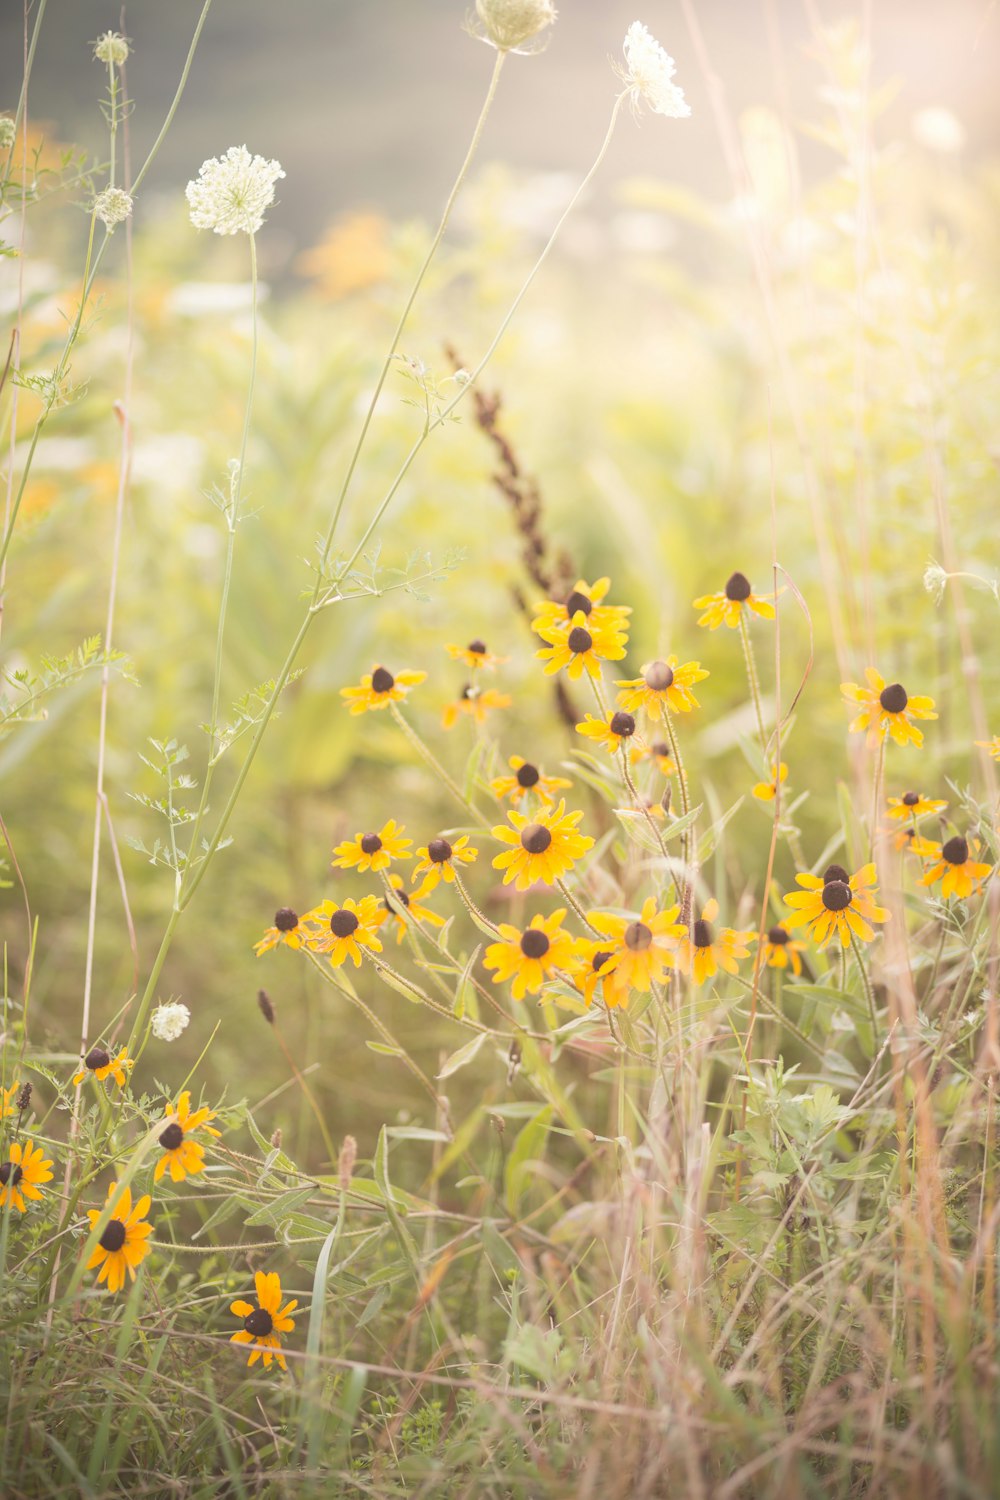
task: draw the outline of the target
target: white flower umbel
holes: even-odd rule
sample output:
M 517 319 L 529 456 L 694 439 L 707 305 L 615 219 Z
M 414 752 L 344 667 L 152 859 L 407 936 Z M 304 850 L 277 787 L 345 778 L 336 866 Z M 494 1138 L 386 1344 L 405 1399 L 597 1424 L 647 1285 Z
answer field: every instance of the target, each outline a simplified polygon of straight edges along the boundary
M 552 0 L 476 0 L 476 15 L 479 25 L 473 24 L 473 33 L 501 51 L 538 51 L 537 46 L 527 47 L 542 31 L 556 20 L 557 14 Z
M 13 145 L 16 133 L 15 121 L 7 115 L 0 117 L 0 150 L 7 150 Z
M 208 160 L 201 166 L 198 178 L 188 183 L 186 190 L 192 224 L 198 228 L 210 229 L 219 234 L 255 233 L 261 228 L 265 211 L 273 202 L 276 181 L 286 175 L 278 162 L 250 154 L 245 146 L 229 148 L 223 157 Z
M 169 1042 L 177 1039 L 186 1028 L 190 1020 L 190 1010 L 185 1004 L 178 1002 L 171 1002 L 157 1006 L 153 1012 L 151 1020 L 152 1033 L 158 1039 Z
M 109 187 L 101 192 L 94 201 L 93 211 L 109 231 L 113 230 L 116 225 L 123 222 L 129 218 L 133 209 L 133 199 L 127 192 L 119 188 Z
M 108 31 L 97 40 L 94 45 L 94 55 L 96 60 L 109 64 L 120 66 L 124 64 L 130 54 L 129 42 L 126 37 L 118 33 Z
M 681 89 L 672 81 L 675 70 L 675 61 L 661 46 L 642 23 L 635 21 L 628 28 L 624 41 L 625 69 L 619 69 L 631 93 L 634 106 L 644 101 L 652 111 L 673 118 L 690 116 L 690 108 Z

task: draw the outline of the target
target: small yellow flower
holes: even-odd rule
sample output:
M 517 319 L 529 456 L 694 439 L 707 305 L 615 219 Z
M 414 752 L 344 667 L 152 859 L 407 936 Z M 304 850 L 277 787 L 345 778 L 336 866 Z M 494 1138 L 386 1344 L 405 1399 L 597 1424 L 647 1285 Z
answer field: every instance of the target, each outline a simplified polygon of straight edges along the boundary
M 643 666 L 639 678 L 627 680 L 618 680 L 616 685 L 623 689 L 616 697 L 620 706 L 632 713 L 638 713 L 642 709 L 653 719 L 659 720 L 670 710 L 677 712 L 689 712 L 700 705 L 692 690 L 693 685 L 707 678 L 710 674 L 696 661 L 680 664 L 676 655 L 671 654 L 664 660 L 656 660 Z
M 626 637 L 611 628 L 600 629 L 588 623 L 582 612 L 578 612 L 569 626 L 554 625 L 538 627 L 537 632 L 547 645 L 534 654 L 546 663 L 544 670 L 546 675 L 554 675 L 564 668 L 570 680 L 577 681 L 585 670 L 594 680 L 601 677 L 601 660 L 619 660 L 626 655 Z
M 947 806 L 947 801 L 930 799 L 915 791 L 907 791 L 901 798 L 888 797 L 889 817 L 902 820 L 916 819 L 943 811 Z
M 406 892 L 402 878 L 393 872 L 388 878 L 393 894 L 384 896 L 379 903 L 378 923 L 380 927 L 394 918 L 397 925 L 397 943 L 401 943 L 406 933 L 407 917 L 439 927 L 445 925 L 445 918 L 419 902 L 423 891 L 416 891 L 411 895 Z
M 800 977 L 803 971 L 801 954 L 807 951 L 807 946 L 792 938 L 785 921 L 781 921 L 769 929 L 762 947 L 762 955 L 767 966 L 782 969 L 791 967 L 795 977 Z
M 722 593 L 705 595 L 694 600 L 694 607 L 704 611 L 697 621 L 698 625 L 714 630 L 725 624 L 730 629 L 738 629 L 744 609 L 751 610 L 764 619 L 774 619 L 775 609 L 770 596 L 756 595 L 748 579 L 741 572 L 734 572 L 728 580 Z
M 293 949 L 301 948 L 310 932 L 304 920 L 293 909 L 286 907 L 275 912 L 274 925 L 266 931 L 262 939 L 253 946 L 257 957 L 281 944 L 286 945 Z
M 895 851 L 900 852 L 914 849 L 914 841 L 918 839 L 913 826 L 901 828 L 893 834 L 893 846 Z
M 418 671 L 405 671 L 393 675 L 382 665 L 373 668 L 372 672 L 362 677 L 360 686 L 340 689 L 341 696 L 349 703 L 352 715 L 385 708 L 392 702 L 402 701 L 410 690 L 425 680 L 427 673 Z
M 383 826 L 379 832 L 368 832 L 342 842 L 335 847 L 332 868 L 355 868 L 361 873 L 386 869 L 395 860 L 403 860 L 411 858 L 412 839 L 402 837 L 405 827 L 390 819 Z
M 73 1076 L 73 1084 L 78 1085 L 85 1079 L 89 1070 L 98 1082 L 103 1082 L 108 1076 L 112 1077 L 119 1088 L 125 1088 L 127 1071 L 134 1065 L 134 1060 L 129 1057 L 126 1048 L 122 1048 L 113 1056 L 103 1047 L 95 1046 L 88 1052 L 83 1060 L 83 1067 Z
M 627 999 L 628 991 L 626 986 L 615 987 L 613 978 L 620 956 L 607 939 L 579 939 L 576 946 L 577 958 L 569 972 L 574 983 L 581 992 L 588 1007 L 592 1005 L 599 986 L 609 1008 L 614 1008 Z
M 566 913 L 565 909 L 559 909 L 546 918 L 536 914 L 528 927 L 522 930 L 508 924 L 499 925 L 499 940 L 487 946 L 483 960 L 485 968 L 496 971 L 493 984 L 513 980 L 511 993 L 515 1000 L 523 1000 L 526 994 L 537 994 L 553 970 L 567 968 L 573 961 L 575 942 L 571 935 L 561 929 Z
M 451 884 L 456 878 L 458 864 L 471 864 L 478 856 L 478 849 L 470 846 L 468 836 L 462 836 L 453 843 L 442 837 L 430 840 L 428 845 L 417 848 L 418 863 L 412 873 L 413 883 L 422 873 L 425 877 L 415 896 L 420 897 L 435 889 L 441 880 Z
M 979 851 L 979 841 L 958 835 L 941 844 L 921 837 L 912 840 L 911 849 L 922 858 L 935 861 L 922 877 L 922 883 L 929 886 L 941 880 L 941 895 L 945 900 L 952 895 L 965 899 L 981 890 L 982 883 L 989 875 L 992 868 L 989 864 L 973 860 L 971 856 Z
M 749 945 L 757 939 L 757 933 L 723 928 L 716 931 L 714 925 L 719 909 L 717 901 L 713 898 L 707 902 L 699 919 L 695 921 L 686 943 L 681 950 L 680 964 L 685 973 L 691 972 L 695 984 L 700 985 L 717 974 L 719 967 L 731 974 L 737 974 L 739 966 L 737 960 L 749 956 Z
M 131 1189 L 125 1187 L 115 1207 L 114 1216 L 109 1219 L 85 1269 L 90 1270 L 100 1266 L 98 1284 L 106 1280 L 108 1292 L 116 1293 L 125 1285 L 126 1275 L 134 1281 L 137 1267 L 152 1248 L 146 1242 L 152 1231 L 152 1225 L 146 1220 L 152 1201 L 149 1195 L 142 1195 L 133 1207 Z M 87 1210 L 92 1230 L 103 1210 Z M 109 1188 L 105 1208 L 110 1203 L 116 1192 L 117 1183 L 112 1182 Z
M 678 904 L 658 913 L 655 897 L 647 897 L 638 918 L 595 912 L 588 913 L 588 923 L 606 940 L 601 948 L 611 951 L 598 973 L 605 978 L 604 993 L 606 1002 L 610 1007 L 625 1003 L 630 989 L 649 994 L 654 983 L 663 982 L 670 969 L 677 965 L 679 945 L 688 928 L 676 920 L 681 909 Z
M 341 967 L 349 957 L 356 967 L 361 967 L 363 947 L 377 953 L 382 951 L 382 945 L 377 933 L 379 914 L 377 897 L 368 894 L 359 900 L 347 898 L 341 906 L 331 900 L 325 900 L 310 913 L 306 920 L 315 921 L 319 930 L 308 939 L 306 945 L 310 950 L 326 954 L 332 967 Z
M 636 722 L 633 714 L 622 710 L 618 710 L 599 719 L 587 713 L 584 722 L 576 725 L 577 733 L 594 741 L 613 755 L 617 753 L 625 747 L 638 748 L 642 746 L 642 739 L 636 740 Z
M 996 735 L 989 740 L 980 741 L 979 739 L 974 743 L 979 747 L 987 749 L 991 757 L 1000 761 L 1000 735 Z
M 538 766 L 515 755 L 509 758 L 508 765 L 514 773 L 514 776 L 494 778 L 490 783 L 491 790 L 500 801 L 507 797 L 516 806 L 531 792 L 535 793 L 543 803 L 549 804 L 554 801 L 554 794 L 561 789 L 569 789 L 573 782 L 564 778 L 546 776 Z
M 8 1116 L 20 1112 L 16 1105 L 16 1098 L 20 1090 L 20 1083 L 16 1081 L 8 1088 L 0 1087 L 0 1120 Z
M 516 890 L 527 890 L 535 881 L 550 885 L 571 870 L 578 859 L 594 845 L 593 837 L 577 833 L 576 826 L 583 815 L 579 810 L 566 814 L 564 801 L 560 801 L 555 809 L 545 808 L 539 812 L 535 821 L 529 822 L 527 815 L 512 811 L 507 814 L 512 827 L 501 825 L 492 829 L 493 837 L 514 847 L 494 858 L 492 867 L 504 870 L 503 883 L 516 882 Z
M 900 683 L 886 684 L 884 679 L 874 668 L 869 667 L 865 671 L 868 688 L 852 683 L 841 684 L 841 691 L 848 702 L 862 707 L 849 726 L 851 732 L 867 731 L 868 744 L 875 745 L 888 734 L 900 747 L 910 743 L 918 747 L 923 744 L 923 734 L 912 724 L 914 719 L 934 721 L 938 716 L 934 709 L 934 700 L 925 696 L 911 697 Z
M 752 793 L 755 798 L 762 801 L 774 800 L 777 794 L 777 787 L 785 783 L 788 773 L 788 765 L 782 761 L 779 766 L 771 762 L 771 770 L 772 780 L 768 782 L 760 782 L 755 785 Z
M 850 946 L 852 932 L 864 942 L 872 941 L 876 935 L 870 923 L 883 923 L 889 920 L 891 913 L 874 902 L 876 871 L 874 863 L 868 863 L 852 876 L 841 866 L 835 864 L 828 867 L 822 877 L 806 874 L 798 874 L 795 879 L 804 889 L 784 896 L 785 903 L 795 909 L 793 916 L 785 919 L 785 925 L 790 931 L 803 925 L 822 950 L 835 934 L 845 949 Z
M 295 1298 L 282 1305 L 282 1293 L 280 1279 L 277 1273 L 256 1272 L 255 1277 L 256 1305 L 240 1298 L 231 1303 L 231 1314 L 243 1319 L 243 1328 L 231 1336 L 230 1342 L 251 1346 L 247 1363 L 250 1367 L 260 1358 L 268 1368 L 274 1359 L 282 1370 L 287 1370 L 287 1365 L 277 1333 L 293 1331 L 295 1324 L 290 1315 L 299 1304 Z
M 185 1090 L 179 1096 L 175 1105 L 168 1108 L 165 1127 L 158 1139 L 163 1151 L 154 1169 L 154 1181 L 159 1182 L 168 1168 L 173 1182 L 179 1182 L 204 1170 L 204 1148 L 200 1142 L 190 1139 L 193 1132 L 200 1129 L 210 1136 L 219 1137 L 221 1133 L 207 1123 L 216 1117 L 215 1113 L 204 1107 L 192 1112 L 190 1108 L 190 1091 Z
M 463 663 L 473 670 L 485 668 L 494 669 L 500 664 L 504 663 L 510 658 L 492 654 L 488 650 L 485 642 L 477 637 L 465 647 L 447 643 L 445 648 L 449 655 L 455 660 Z
M 603 602 L 610 588 L 610 578 L 604 576 L 591 585 L 582 580 L 577 581 L 573 589 L 564 601 L 545 600 L 536 605 L 537 613 L 530 626 L 537 634 L 551 627 L 568 628 L 580 613 L 595 630 L 627 631 L 631 606 L 606 606 Z
M 0 1166 L 0 1209 L 4 1208 L 9 1198 L 12 1207 L 22 1214 L 26 1212 L 25 1198 L 38 1201 L 43 1197 L 40 1185 L 52 1180 L 52 1161 L 45 1157 L 43 1149 L 26 1137 L 23 1142 L 15 1141 L 10 1146 L 9 1159 Z
M 630 753 L 630 758 L 633 763 L 638 763 L 648 758 L 652 760 L 658 770 L 664 777 L 668 777 L 676 773 L 676 765 L 671 756 L 671 747 L 665 741 L 656 741 L 649 745 L 634 747 Z
M 483 724 L 489 712 L 510 707 L 512 700 L 510 695 L 494 689 L 480 689 L 468 683 L 463 689 L 458 699 L 446 705 L 442 713 L 442 726 L 447 730 L 453 728 L 462 715 L 470 717 L 478 724 Z

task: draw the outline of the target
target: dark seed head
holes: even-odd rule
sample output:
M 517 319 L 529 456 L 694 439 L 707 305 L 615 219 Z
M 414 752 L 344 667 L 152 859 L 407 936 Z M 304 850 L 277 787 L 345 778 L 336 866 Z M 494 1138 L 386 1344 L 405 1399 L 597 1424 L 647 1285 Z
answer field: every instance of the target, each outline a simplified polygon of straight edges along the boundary
M 16 1102 L 19 1113 L 23 1114 L 29 1107 L 32 1095 L 33 1086 L 30 1082 L 26 1082 L 22 1087 L 17 1096 Z
M 427 847 L 428 856 L 431 861 L 437 863 L 444 863 L 452 857 L 453 850 L 451 845 L 445 838 L 437 838 L 430 841 Z
M 749 598 L 752 591 L 750 581 L 741 572 L 734 572 L 725 585 L 725 593 L 728 600 L 736 602 L 742 602 Z
M 262 1338 L 268 1336 L 272 1331 L 274 1326 L 272 1315 L 264 1309 L 258 1308 L 244 1318 L 244 1329 L 255 1338 Z
M 297 927 L 299 919 L 297 914 L 293 909 L 285 907 L 280 909 L 275 913 L 274 924 L 277 929 L 282 932 L 288 932 L 293 930 Z
M 596 972 L 612 957 L 611 951 L 599 950 L 592 955 L 592 970 Z
M 23 1172 L 21 1167 L 10 1161 L 6 1161 L 0 1167 L 0 1185 L 5 1187 L 9 1184 L 16 1187 L 22 1178 Z
M 893 683 L 884 688 L 880 694 L 879 701 L 882 708 L 889 713 L 900 713 L 904 711 L 908 702 L 908 696 L 904 687 L 898 683 Z
M 910 807 L 914 806 L 920 802 L 920 793 L 913 791 L 907 791 L 903 796 L 901 800 L 903 805 Z
M 262 1015 L 268 1024 L 274 1024 L 275 1020 L 275 1010 L 269 996 L 265 990 L 261 989 L 257 995 L 257 1003 Z
M 672 686 L 674 679 L 674 670 L 666 663 L 658 659 L 648 667 L 644 675 L 644 680 L 647 687 L 653 691 L 664 691 Z
M 961 836 L 955 836 L 947 841 L 942 848 L 942 856 L 948 862 L 957 866 L 965 864 L 969 857 L 969 849 L 967 839 Z
M 516 780 L 521 787 L 526 789 L 535 786 L 540 778 L 540 773 L 537 767 L 530 763 L 526 762 L 516 771 Z
M 527 958 L 540 959 L 547 953 L 551 945 L 548 936 L 538 928 L 529 928 L 523 932 L 520 941 L 521 951 Z
M 833 880 L 824 885 L 822 893 L 822 901 L 827 910 L 834 912 L 844 911 L 851 903 L 853 898 L 851 888 L 846 882 L 839 880 Z
M 477 655 L 485 655 L 487 651 L 487 646 L 483 640 L 477 638 L 468 644 L 467 649 L 470 653 Z
M 823 878 L 824 883 L 837 882 L 849 884 L 850 876 L 848 871 L 838 864 L 832 864 L 824 871 Z
M 713 931 L 710 923 L 703 919 L 699 919 L 694 922 L 693 937 L 695 947 L 706 948 L 711 946 L 713 941 Z
M 91 1070 L 95 1070 L 106 1067 L 110 1061 L 109 1053 L 103 1048 L 99 1046 L 96 1046 L 89 1051 L 84 1060 L 86 1067 Z
M 782 946 L 786 944 L 790 941 L 790 935 L 782 926 L 773 926 L 768 933 L 768 942 L 775 946 Z
M 377 666 L 372 674 L 371 687 L 377 693 L 388 693 L 394 686 L 395 679 L 392 674 L 382 666 Z
M 623 935 L 624 944 L 630 951 L 639 952 L 646 950 L 651 945 L 653 936 L 650 928 L 644 923 L 637 921 L 627 925 Z
M 576 626 L 568 633 L 567 644 L 570 651 L 576 654 L 582 654 L 588 652 L 593 644 L 593 638 L 588 630 L 580 626 Z
M 658 741 L 652 745 L 652 751 L 655 756 L 660 757 L 669 758 L 670 752 L 670 747 L 666 742 Z
M 330 929 L 334 936 L 341 939 L 345 939 L 349 937 L 358 929 L 359 923 L 358 919 L 354 912 L 346 909 L 339 909 L 332 914 L 330 920 Z
M 120 1251 L 126 1240 L 126 1228 L 122 1221 L 114 1218 L 110 1220 L 100 1238 L 99 1243 L 102 1248 L 110 1252 Z
M 179 1123 L 173 1122 L 166 1127 L 159 1137 L 159 1143 L 167 1150 L 176 1150 L 181 1144 L 184 1138 L 184 1133 Z
M 363 853 L 367 855 L 372 855 L 378 852 L 382 847 L 382 841 L 379 835 L 373 832 L 370 832 L 363 835 L 360 841 L 360 847 Z
M 573 591 L 569 596 L 566 602 L 566 610 L 570 620 L 577 613 L 583 613 L 586 617 L 590 614 L 593 607 L 592 602 L 586 595 L 579 591 Z
M 539 855 L 545 852 L 552 842 L 552 836 L 550 830 L 543 825 L 535 823 L 527 825 L 522 831 L 520 840 L 523 848 L 531 854 Z
M 623 738 L 632 736 L 635 731 L 635 719 L 631 714 L 624 711 L 616 711 L 612 717 L 610 723 L 610 728 L 613 734 Z

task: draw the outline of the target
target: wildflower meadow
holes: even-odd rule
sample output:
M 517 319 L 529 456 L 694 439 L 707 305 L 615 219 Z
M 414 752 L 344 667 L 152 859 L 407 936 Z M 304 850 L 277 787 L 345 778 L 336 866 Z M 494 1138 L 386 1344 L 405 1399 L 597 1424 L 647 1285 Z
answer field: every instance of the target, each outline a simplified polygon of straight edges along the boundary
M 304 84 L 219 130 L 233 102 L 206 59 L 251 22 L 236 0 L 172 0 L 162 110 L 129 86 L 159 9 L 128 0 L 76 56 L 57 0 L 9 0 L 0 21 L 0 921 L 4 976 L 0 1075 L 0 1492 L 21 1497 L 452 1497 L 456 1500 L 986 1500 L 999 1494 L 1000 760 L 997 160 L 982 132 L 970 146 L 958 99 L 938 101 L 877 45 L 880 4 L 764 2 L 753 20 L 773 67 L 748 83 L 710 5 L 660 0 L 637 20 L 586 0 L 411 0 L 406 24 L 455 34 L 434 98 L 447 145 L 413 169 L 420 210 L 392 215 L 363 192 L 344 208 L 326 165 L 304 189 L 267 123 L 314 120 Z M 329 89 L 320 144 L 341 159 L 371 139 L 420 141 L 430 120 L 393 102 L 388 70 L 407 63 L 393 0 L 283 10 L 300 56 L 329 43 L 365 82 L 361 117 Z M 996 64 L 1000 18 L 963 4 L 935 9 L 928 46 Z M 573 90 L 572 157 L 540 173 L 497 155 L 502 121 L 545 143 Z M 71 140 L 46 78 L 61 55 L 90 102 L 84 141 Z M 713 186 L 691 181 L 689 131 L 710 142 Z M 586 88 L 559 63 L 586 20 Z M 211 140 L 181 168 L 173 142 Z

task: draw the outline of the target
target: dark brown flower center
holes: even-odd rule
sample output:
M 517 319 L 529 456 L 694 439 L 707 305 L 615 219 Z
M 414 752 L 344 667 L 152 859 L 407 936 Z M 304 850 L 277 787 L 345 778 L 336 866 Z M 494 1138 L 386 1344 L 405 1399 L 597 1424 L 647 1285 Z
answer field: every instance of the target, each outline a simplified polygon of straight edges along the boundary
M 363 835 L 360 841 L 360 847 L 363 853 L 367 855 L 371 855 L 377 853 L 382 847 L 382 841 L 379 835 L 373 832 L 370 832 Z
M 476 691 L 471 684 L 467 683 L 463 687 L 460 694 L 460 699 L 463 701 L 467 701 L 475 695 Z
M 612 951 L 599 950 L 592 955 L 592 970 L 596 972 L 600 970 L 604 964 L 612 957 Z
M 773 926 L 768 933 L 768 941 L 773 945 L 778 946 L 782 946 L 786 944 L 790 941 L 790 935 L 785 929 L 780 926 Z
M 538 928 L 529 928 L 521 935 L 520 944 L 522 953 L 527 957 L 533 959 L 540 959 L 547 953 L 551 945 L 548 936 Z
M 486 643 L 482 640 L 478 638 L 468 644 L 467 649 L 470 653 L 477 655 L 485 655 L 487 651 Z
M 540 778 L 540 772 L 536 766 L 526 762 L 517 769 L 516 780 L 521 787 L 526 789 L 535 786 Z
M 272 1332 L 274 1324 L 272 1315 L 264 1309 L 258 1308 L 244 1318 L 244 1329 L 255 1338 L 264 1338 Z
M 172 1122 L 163 1131 L 158 1138 L 161 1145 L 167 1150 L 175 1150 L 179 1148 L 184 1138 L 183 1128 L 177 1122 Z
M 888 713 L 898 714 L 904 711 L 908 702 L 908 696 L 904 687 L 898 682 L 885 687 L 880 694 L 879 701 L 882 708 Z
M 636 727 L 633 715 L 624 711 L 618 711 L 613 714 L 610 723 L 611 733 L 623 738 L 633 736 Z
M 121 1220 L 112 1218 L 108 1223 L 99 1240 L 100 1246 L 107 1251 L 112 1253 L 120 1251 L 126 1240 L 126 1229 L 124 1224 Z
M 969 857 L 969 849 L 967 839 L 961 836 L 955 836 L 947 841 L 942 848 L 942 856 L 948 862 L 957 866 L 965 864 Z
M 110 1060 L 109 1052 L 97 1045 L 89 1051 L 84 1060 L 86 1067 L 91 1070 L 95 1070 L 106 1067 Z
M 696 947 L 703 948 L 711 947 L 713 940 L 713 930 L 711 924 L 704 919 L 699 919 L 694 922 L 693 935 L 693 940 Z
M 651 929 L 644 923 L 636 921 L 627 926 L 623 935 L 624 944 L 630 951 L 637 952 L 644 951 L 651 945 L 653 937 Z
M 832 882 L 841 882 L 849 885 L 850 876 L 848 871 L 838 864 L 831 864 L 825 871 L 823 875 L 823 880 L 825 884 Z
M 405 891 L 394 887 L 392 893 L 383 898 L 381 904 L 384 909 L 390 912 L 394 912 L 397 908 L 397 905 L 404 908 L 408 908 L 410 904 L 410 899 Z
M 552 835 L 549 829 L 543 825 L 535 823 L 527 825 L 522 831 L 520 840 L 523 848 L 532 855 L 540 855 L 548 849 L 552 841 Z
M 661 660 L 657 660 L 648 667 L 644 675 L 644 680 L 647 687 L 653 691 L 664 691 L 672 686 L 674 679 L 674 671 L 669 665 Z
M 7 1160 L 0 1167 L 0 1185 L 5 1187 L 9 1185 L 16 1187 L 23 1177 L 23 1171 L 21 1166 Z
M 429 859 L 436 863 L 444 863 L 452 857 L 453 850 L 451 845 L 445 838 L 437 838 L 429 842 L 427 849 Z
M 299 919 L 297 914 L 292 908 L 280 908 L 275 914 L 274 925 L 280 932 L 288 932 L 293 930 L 297 927 Z
M 841 880 L 832 880 L 825 884 L 822 891 L 822 901 L 827 910 L 834 912 L 844 911 L 852 902 L 852 892 L 849 885 Z
M 394 686 L 395 680 L 392 674 L 380 665 L 372 672 L 371 687 L 377 693 L 388 693 Z
M 913 791 L 907 791 L 903 796 L 901 800 L 903 805 L 908 807 L 912 807 L 918 804 L 920 800 L 920 793 Z
M 593 607 L 592 602 L 586 595 L 579 591 L 573 591 L 569 596 L 566 602 L 566 611 L 571 620 L 576 613 L 583 613 L 586 617 L 590 614 Z
M 576 654 L 584 654 L 592 648 L 593 638 L 589 631 L 581 626 L 574 626 L 569 633 L 567 640 L 567 644 L 570 651 Z
M 651 748 L 654 755 L 658 757 L 669 758 L 670 752 L 670 747 L 666 742 L 658 741 L 653 744 Z
M 339 909 L 330 916 L 330 929 L 334 936 L 340 939 L 345 939 L 351 936 L 359 927 L 359 921 L 354 912 L 346 909 Z
M 735 602 L 742 602 L 748 599 L 752 591 L 750 581 L 741 573 L 737 571 L 732 574 L 725 586 L 725 593 L 728 600 Z

